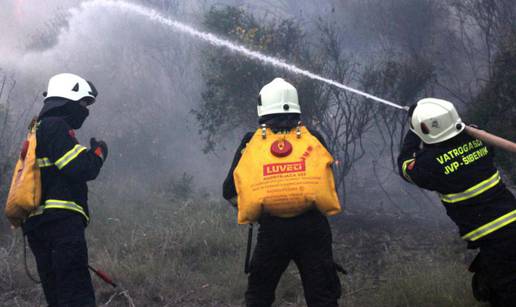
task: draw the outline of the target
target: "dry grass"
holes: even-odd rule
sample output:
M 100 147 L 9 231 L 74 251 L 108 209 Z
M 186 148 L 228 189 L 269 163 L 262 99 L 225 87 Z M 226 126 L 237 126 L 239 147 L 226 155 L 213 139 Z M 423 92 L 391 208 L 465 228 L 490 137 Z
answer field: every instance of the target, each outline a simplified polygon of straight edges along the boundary
M 191 201 L 172 203 L 157 200 L 143 203 L 128 203 L 112 205 L 93 202 L 94 218 L 88 231 L 91 264 L 110 273 L 120 285 L 120 289 L 114 290 L 94 277 L 98 303 L 107 306 L 242 306 L 247 276 L 242 272 L 246 242 L 246 227 L 236 225 L 235 210 L 219 202 Z M 333 221 L 336 259 L 351 273 L 342 277 L 343 295 L 341 306 L 482 306 L 475 303 L 469 288 L 470 275 L 466 270 L 471 254 L 465 253 L 463 243 L 455 239 L 455 230 L 447 224 L 442 225 L 392 217 L 367 217 L 361 216 L 345 216 Z M 32 284 L 25 275 L 22 263 L 21 234 L 14 237 L 6 232 L 0 242 L 0 302 L 5 306 L 44 306 L 44 299 L 39 286 Z M 277 294 L 277 306 L 304 306 L 304 300 L 297 270 L 292 265 L 282 278 Z M 34 263 L 30 269 L 35 272 Z

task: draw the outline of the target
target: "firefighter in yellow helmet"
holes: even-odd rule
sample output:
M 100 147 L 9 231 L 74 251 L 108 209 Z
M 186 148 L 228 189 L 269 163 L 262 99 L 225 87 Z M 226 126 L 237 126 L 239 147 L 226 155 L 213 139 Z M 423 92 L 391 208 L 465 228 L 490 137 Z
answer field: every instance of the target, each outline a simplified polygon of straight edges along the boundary
M 326 215 L 333 215 L 341 211 L 335 191 L 331 166 L 332 159 L 326 148 L 325 141 L 317 131 L 304 127 L 300 122 L 301 111 L 296 88 L 281 78 L 277 78 L 262 88 L 258 104 L 259 128 L 254 132 L 246 133 L 237 150 L 232 164 L 223 186 L 223 197 L 238 207 L 238 223 L 252 223 L 256 221 L 260 224 L 257 243 L 248 270 L 248 286 L 245 296 L 247 306 L 271 306 L 275 298 L 275 290 L 282 274 L 292 259 L 299 269 L 305 296 L 308 306 L 338 306 L 337 301 L 341 294 L 341 288 L 332 252 L 332 234 Z M 317 172 L 319 176 L 311 176 L 309 172 Z
M 414 105 L 409 112 L 410 116 L 410 129 L 405 138 L 398 160 L 400 174 L 403 179 L 420 187 L 437 192 L 449 216 L 458 226 L 461 237 L 467 242 L 469 249 L 480 249 L 479 253 L 469 268 L 474 273 L 472 285 L 475 297 L 481 301 L 488 301 L 494 306 L 516 306 L 516 222 L 516 200 L 511 192 L 505 186 L 498 171 L 493 162 L 494 150 L 479 140 L 473 138 L 464 132 L 465 125 L 451 102 L 433 98 L 425 98 Z

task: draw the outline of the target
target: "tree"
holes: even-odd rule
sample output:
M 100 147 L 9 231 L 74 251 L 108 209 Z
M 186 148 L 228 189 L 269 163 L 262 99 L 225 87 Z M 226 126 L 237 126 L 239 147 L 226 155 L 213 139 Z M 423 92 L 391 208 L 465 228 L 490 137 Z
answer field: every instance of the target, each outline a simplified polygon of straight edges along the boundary
M 387 61 L 372 65 L 364 74 L 362 78 L 362 85 L 368 91 L 376 93 L 381 96 L 392 101 L 396 101 L 406 105 L 414 104 L 422 94 L 430 83 L 434 80 L 434 68 L 432 64 L 422 60 L 414 61 L 409 60 L 402 62 L 391 61 Z M 401 145 L 407 129 L 408 122 L 406 113 L 393 110 L 382 106 L 374 115 L 374 121 L 383 140 L 387 147 L 393 170 L 397 170 L 396 156 Z
M 469 101 L 466 117 L 470 122 L 477 124 L 482 128 L 511 139 L 516 138 L 514 121 L 515 111 L 515 105 L 514 98 L 516 98 L 514 80 L 516 76 L 513 71 L 516 66 L 516 2 L 509 0 L 449 0 L 450 4 L 453 8 L 458 21 L 458 31 L 461 38 L 464 57 L 470 67 L 472 67 L 475 89 L 469 91 L 473 93 Z M 498 152 L 497 160 L 502 168 L 508 171 L 510 178 L 514 181 L 516 177 L 515 158 L 504 152 Z
M 366 63 L 359 73 L 360 88 L 368 92 L 402 105 L 412 105 L 420 98 L 431 93 L 440 80 L 448 77 L 447 75 L 441 76 L 436 73 L 449 63 L 450 54 L 445 46 L 451 44 L 454 40 L 450 30 L 449 11 L 445 4 L 429 0 L 397 0 L 391 1 L 371 0 L 346 3 L 359 17 L 354 21 L 357 27 L 369 37 L 370 43 L 367 56 L 362 58 L 362 62 Z M 407 127 L 406 113 L 382 106 L 372 112 L 374 116 L 372 122 L 376 127 L 375 132 L 379 134 L 385 146 L 379 150 L 381 156 L 386 149 L 393 170 L 397 170 L 396 161 L 396 155 Z
M 227 134 L 237 137 L 234 133 L 236 129 L 255 130 L 257 125 L 256 112 L 256 105 L 259 92 L 262 86 L 269 82 L 276 76 L 282 76 L 297 85 L 301 102 L 303 106 L 303 113 L 305 120 L 309 120 L 313 113 L 312 108 L 318 106 L 319 100 L 317 89 L 313 82 L 259 63 L 254 60 L 243 57 L 237 54 L 228 53 L 224 50 L 206 50 L 203 55 L 204 61 L 202 70 L 206 88 L 202 95 L 203 101 L 200 107 L 193 110 L 200 127 L 200 133 L 205 141 L 205 152 L 212 152 L 220 145 Z M 311 63 L 309 51 L 307 50 L 303 34 L 291 20 L 261 24 L 251 15 L 240 9 L 232 7 L 211 8 L 205 16 L 204 25 L 210 31 L 252 48 L 274 56 L 278 56 L 291 62 L 307 64 Z
M 450 4 L 454 10 L 455 14 L 459 21 L 459 30 L 464 41 L 464 52 L 469 53 L 469 57 L 474 57 L 476 52 L 480 57 L 482 62 L 487 63 L 487 72 L 490 77 L 494 72 L 494 64 L 495 58 L 501 44 L 503 44 L 508 34 L 513 33 L 516 29 L 516 3 L 511 0 L 449 0 Z
M 372 120 L 378 106 L 358 96 L 324 84 L 318 84 L 318 92 L 324 107 L 315 109 L 315 114 L 312 125 L 320 129 L 327 139 L 329 148 L 337 162 L 337 167 L 334 168 L 337 186 L 342 196 L 346 193 L 345 178 L 351 170 L 354 164 L 362 158 L 366 152 L 363 142 L 363 137 L 372 126 Z M 317 53 L 317 61 L 322 68 L 320 69 L 323 75 L 347 84 L 354 84 L 359 75 L 358 67 L 344 51 L 346 42 L 343 35 L 344 31 L 333 22 L 325 22 L 320 18 L 318 26 L 319 39 Z
M 516 34 L 507 38 L 506 42 L 500 47 L 493 63 L 493 72 L 491 78 L 474 101 L 468 115 L 470 121 L 498 135 L 512 140 L 516 140 L 516 83 L 513 81 L 516 80 Z M 497 160 L 502 167 L 507 170 L 512 180 L 516 181 L 516 159 L 513 154 L 500 151 L 497 155 Z
M 12 98 L 16 85 L 16 80 L 13 75 L 6 72 L 0 68 L 0 203 L 6 198 L 11 179 L 12 171 L 16 162 L 16 158 L 20 149 L 21 142 L 27 132 L 27 128 L 32 118 L 30 112 L 39 97 L 35 98 L 32 104 L 21 110 L 14 111 Z
M 11 113 L 11 96 L 16 84 L 16 82 L 13 77 L 5 73 L 0 68 L 0 203 L 5 203 L 5 202 L 10 184 L 11 176 L 15 161 L 15 152 L 17 148 L 17 141 L 19 141 L 17 137 L 19 134 L 15 133 L 13 128 L 15 123 L 13 123 Z M 0 227 L 5 219 L 0 219 Z
M 15 140 L 12 134 L 11 126 L 12 127 L 10 112 L 11 95 L 16 83 L 14 79 L 5 74 L 0 70 L 1 75 L 0 80 L 0 159 L 0 199 L 2 199 L 6 194 L 9 183 L 10 168 L 13 164 L 13 144 Z
M 359 97 L 322 83 L 288 73 L 223 50 L 209 50 L 205 52 L 203 74 L 206 84 L 206 89 L 203 93 L 203 102 L 199 108 L 193 111 L 201 127 L 200 131 L 206 143 L 205 152 L 214 151 L 227 135 L 236 137 L 235 130 L 255 130 L 257 126 L 256 103 L 260 88 L 277 76 L 284 76 L 297 87 L 303 112 L 303 120 L 308 126 L 320 130 L 328 141 L 329 148 L 336 160 L 340 161 L 335 169 L 337 186 L 342 193 L 345 189 L 345 177 L 351 169 L 353 164 L 366 153 L 362 143 L 362 137 L 370 127 L 374 105 L 362 102 Z M 226 37 L 266 54 L 282 58 L 301 67 L 342 82 L 353 83 L 357 78 L 356 66 L 343 51 L 345 43 L 334 23 L 324 24 L 321 19 L 318 29 L 318 43 L 311 42 L 306 38 L 299 25 L 290 20 L 258 22 L 256 18 L 242 10 L 230 6 L 219 9 L 212 8 L 205 16 L 205 25 L 210 31 Z

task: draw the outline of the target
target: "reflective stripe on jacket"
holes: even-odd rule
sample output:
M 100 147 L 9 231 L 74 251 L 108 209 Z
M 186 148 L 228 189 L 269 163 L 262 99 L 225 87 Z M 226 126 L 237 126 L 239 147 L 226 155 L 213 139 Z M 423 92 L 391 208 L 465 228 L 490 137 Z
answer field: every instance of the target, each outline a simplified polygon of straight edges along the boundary
M 36 151 L 38 165 L 41 169 L 42 189 L 43 200 L 39 210 L 26 221 L 30 229 L 31 223 L 38 224 L 43 220 L 50 220 L 50 215 L 55 216 L 57 211 L 71 212 L 81 215 L 87 224 L 89 220 L 89 212 L 87 200 L 88 189 L 87 182 L 96 178 L 99 173 L 103 163 L 101 159 L 90 150 L 80 144 L 75 137 L 72 129 L 63 117 L 42 117 L 40 121 L 37 132 L 38 145 Z
M 455 203 L 470 199 L 479 195 L 494 187 L 501 182 L 501 178 L 499 173 L 497 170 L 496 173 L 488 178 L 489 179 L 484 180 L 470 188 L 464 191 L 459 193 L 447 194 L 441 194 L 440 196 L 442 201 L 446 203 Z
M 486 238 L 494 238 L 499 234 L 498 230 L 508 226 L 516 228 L 516 200 L 512 194 L 505 186 L 498 170 L 494 165 L 493 156 L 493 149 L 466 134 L 462 133 L 448 141 L 434 145 L 422 144 L 421 140 L 412 131 L 406 135 L 398 160 L 398 164 L 400 176 L 405 180 L 427 190 L 436 191 L 439 195 L 448 215 L 456 224 L 463 239 L 471 242 Z
M 474 230 L 461 237 L 465 240 L 470 241 L 475 241 L 495 231 L 516 221 L 516 210 L 514 210 Z
M 73 211 L 79 213 L 89 222 L 89 217 L 84 210 L 83 207 L 79 205 L 74 202 L 70 201 L 57 200 L 53 199 L 49 199 L 45 201 L 44 205 L 41 205 L 35 212 L 31 213 L 30 217 L 35 216 L 42 214 L 46 209 L 63 209 Z

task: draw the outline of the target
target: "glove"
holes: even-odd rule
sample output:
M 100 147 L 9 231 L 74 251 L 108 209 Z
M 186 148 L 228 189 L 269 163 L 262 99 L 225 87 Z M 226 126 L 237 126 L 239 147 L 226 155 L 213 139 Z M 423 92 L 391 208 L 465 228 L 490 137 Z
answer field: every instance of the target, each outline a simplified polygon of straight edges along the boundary
M 91 138 L 90 141 L 90 145 L 91 149 L 94 153 L 96 155 L 101 158 L 103 162 L 107 159 L 108 153 L 108 148 L 107 144 L 103 141 L 98 141 L 94 138 Z

